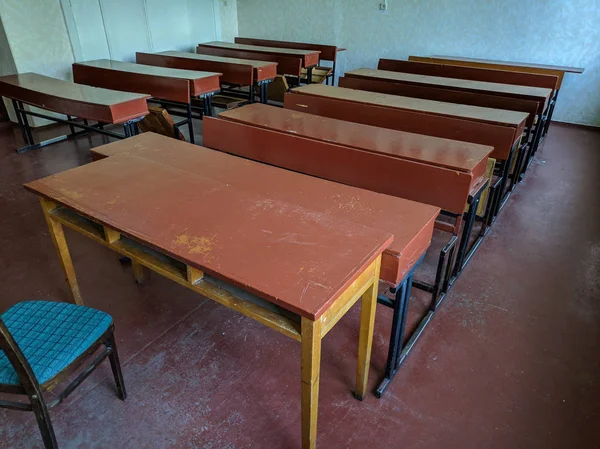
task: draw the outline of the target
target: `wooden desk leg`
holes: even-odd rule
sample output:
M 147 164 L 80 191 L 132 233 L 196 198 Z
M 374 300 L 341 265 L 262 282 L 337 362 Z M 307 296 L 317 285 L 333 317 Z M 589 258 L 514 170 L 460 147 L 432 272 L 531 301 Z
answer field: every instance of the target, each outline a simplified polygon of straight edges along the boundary
M 376 311 L 378 288 L 378 275 L 375 282 L 366 290 L 361 299 L 361 311 L 360 328 L 357 372 L 355 398 L 362 401 L 366 393 L 370 363 L 374 326 Z
M 83 305 L 83 301 L 80 292 L 72 261 L 64 234 L 63 229 L 61 224 L 50 216 L 50 212 L 56 207 L 56 204 L 41 197 L 41 203 L 43 211 L 52 239 L 60 260 L 66 280 L 70 288 L 72 298 L 76 304 Z
M 313 321 L 309 319 L 302 317 L 301 326 L 301 375 L 302 401 L 301 405 L 302 437 L 302 449 L 316 449 L 318 405 L 319 379 L 320 375 L 321 343 L 321 320 Z
M 132 261 L 132 269 L 134 277 L 136 283 L 141 284 L 144 282 L 144 266 L 139 263 L 133 260 Z

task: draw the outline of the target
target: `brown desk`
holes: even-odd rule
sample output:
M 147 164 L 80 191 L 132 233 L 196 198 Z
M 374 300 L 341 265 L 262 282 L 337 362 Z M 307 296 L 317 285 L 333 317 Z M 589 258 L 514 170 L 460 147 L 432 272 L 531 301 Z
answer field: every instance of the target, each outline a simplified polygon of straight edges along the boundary
M 201 47 L 210 47 L 223 49 L 227 49 L 260 54 L 266 54 L 278 56 L 298 58 L 301 59 L 303 68 L 309 68 L 318 64 L 319 60 L 320 51 L 308 49 L 286 48 L 242 44 L 216 41 L 198 44 Z
M 552 94 L 552 89 L 487 82 L 445 77 L 425 75 L 374 69 L 363 68 L 344 73 L 346 77 L 380 80 L 389 82 L 420 86 L 434 86 L 438 88 L 474 93 L 479 93 L 503 96 L 518 99 L 537 101 L 541 106 L 540 115 L 545 111 L 550 101 Z
M 558 77 L 554 75 L 510 71 L 497 68 L 471 67 L 435 62 L 432 58 L 415 56 L 409 56 L 409 60 L 380 59 L 378 65 L 378 69 L 383 70 L 444 77 L 455 78 L 476 81 L 481 81 L 524 86 L 548 88 L 554 90 L 558 90 Z
M 148 114 L 148 110 L 146 100 L 149 96 L 92 87 L 49 77 L 34 73 L 25 73 L 0 77 L 0 95 L 12 99 L 25 144 L 18 152 L 22 152 L 43 147 L 67 139 L 68 135 L 35 144 L 27 117 L 29 115 L 67 124 L 71 127 L 71 135 L 75 135 L 74 126 L 87 130 L 118 138 L 128 137 L 136 132 L 134 124 Z M 66 115 L 68 120 L 24 109 L 23 103 L 46 110 Z M 122 124 L 126 135 L 122 135 L 102 129 L 104 124 Z M 71 117 L 77 117 L 84 120 L 84 124 L 72 121 Z M 99 125 L 89 126 L 87 120 L 97 121 Z
M 544 122 L 547 116 L 543 114 L 542 102 L 532 100 L 522 99 L 442 88 L 426 84 L 408 84 L 392 82 L 373 78 L 353 77 L 339 77 L 339 87 L 396 95 L 453 103 L 497 109 L 503 109 L 527 113 L 526 129 L 523 143 L 519 148 L 514 174 L 512 178 L 510 188 L 512 189 L 524 171 L 530 158 L 535 152 L 541 140 Z
M 520 112 L 487 108 L 456 104 L 376 93 L 330 86 L 318 85 L 309 85 L 293 89 L 292 93 L 304 96 L 314 96 L 366 105 L 375 105 L 390 109 L 408 110 L 433 115 L 457 118 L 512 128 L 514 136 L 513 143 L 520 139 L 524 129 L 527 118 L 527 114 Z
M 174 69 L 133 63 L 102 59 L 72 64 L 74 82 L 93 86 L 131 92 L 146 93 L 157 99 L 161 100 L 162 104 L 173 102 L 175 106 L 182 106 L 186 108 L 187 114 L 185 119 L 174 124 L 176 134 L 178 138 L 180 125 L 188 124 L 190 140 L 194 144 L 193 113 L 192 98 L 203 98 L 203 115 L 208 116 L 212 115 L 210 97 L 220 90 L 219 78 L 220 73 Z
M 143 265 L 221 304 L 238 311 L 300 342 L 302 346 L 302 424 L 303 448 L 315 448 L 321 340 L 358 299 L 362 298 L 356 392 L 358 399 L 365 395 L 372 339 L 381 253 L 393 242 L 390 234 L 295 204 L 289 203 L 195 173 L 190 167 L 203 168 L 202 152 L 186 143 L 171 141 L 194 149 L 186 156 L 194 162 L 182 169 L 134 154 L 121 154 L 81 167 L 30 183 L 25 187 L 42 197 L 42 206 L 74 298 L 81 303 L 81 297 L 62 229 L 65 225 L 132 259 L 135 265 Z M 236 160 L 230 169 L 245 177 L 237 158 L 229 157 L 225 162 Z M 178 159 L 177 151 L 165 149 L 168 161 Z M 154 135 L 143 135 L 134 140 L 150 142 L 154 139 Z M 336 185 L 317 180 L 323 190 Z M 158 152 L 154 141 L 148 153 Z M 141 148 L 134 141 L 130 149 Z M 140 222 L 140 215 L 150 218 Z
M 93 153 L 96 159 L 126 153 L 196 174 L 271 198 L 309 208 L 313 211 L 381 230 L 394 235 L 394 241 L 383 253 L 381 261 L 381 279 L 397 287 L 396 293 L 397 306 L 394 310 L 393 323 L 400 323 L 407 318 L 400 312 L 409 300 L 412 281 L 412 274 L 430 243 L 433 227 L 439 208 L 323 180 L 210 150 L 146 133 L 135 138 L 134 145 L 118 142 L 95 149 Z M 397 326 L 399 330 L 390 344 L 390 360 L 383 384 L 387 385 L 397 372 L 396 361 L 408 351 L 399 351 L 403 338 L 402 326 Z M 212 136 L 212 128 L 207 128 L 208 134 Z M 428 322 L 434 312 L 426 315 Z
M 381 94 L 373 94 L 369 92 L 319 85 L 311 85 L 295 89 L 286 95 L 284 102 L 285 108 L 343 120 L 416 133 L 493 146 L 491 157 L 500 161 L 500 181 L 494 186 L 494 191 L 505 192 L 509 177 L 513 157 L 520 143 L 527 116 L 525 113 L 467 106 Z M 498 195 L 490 217 L 495 218 L 508 197 L 510 190 L 506 194 Z M 481 120 L 486 117 L 497 120 L 507 120 L 502 126 Z
M 483 59 L 435 55 L 428 57 L 428 60 L 443 63 L 447 62 L 451 64 L 472 67 L 492 68 L 517 72 L 537 73 L 557 76 L 559 83 L 557 88 L 560 89 L 565 73 L 571 73 L 580 74 L 584 72 L 584 68 L 550 65 L 530 63 L 503 61 L 499 60 Z
M 286 41 L 281 41 L 264 39 L 252 38 L 237 37 L 234 39 L 235 43 L 269 47 L 284 48 L 319 51 L 319 61 L 331 61 L 332 65 L 331 74 L 327 75 L 327 83 L 331 78 L 331 85 L 335 85 L 335 74 L 336 70 L 337 54 L 346 50 L 346 48 L 343 48 L 332 45 L 309 43 Z
M 136 62 L 139 64 L 189 70 L 207 70 L 221 73 L 220 82 L 230 84 L 245 86 L 259 86 L 261 94 L 261 102 L 266 102 L 266 85 L 277 76 L 277 63 L 273 62 L 208 55 L 174 51 L 165 51 L 158 53 L 150 53 L 136 52 Z M 254 96 L 252 90 L 250 94 L 252 101 Z
M 292 50 L 286 51 L 282 49 L 271 48 L 272 51 L 261 51 L 256 49 L 264 49 L 269 47 L 243 46 L 248 48 L 241 48 L 241 44 L 234 44 L 217 42 L 213 43 L 199 44 L 196 48 L 196 53 L 217 56 L 230 57 L 246 59 L 255 59 L 273 62 L 277 62 L 277 74 L 284 76 L 289 75 L 297 78 L 299 84 L 302 70 L 306 65 L 302 56 L 308 51 L 300 50 Z M 318 53 L 309 59 L 313 67 L 318 61 Z

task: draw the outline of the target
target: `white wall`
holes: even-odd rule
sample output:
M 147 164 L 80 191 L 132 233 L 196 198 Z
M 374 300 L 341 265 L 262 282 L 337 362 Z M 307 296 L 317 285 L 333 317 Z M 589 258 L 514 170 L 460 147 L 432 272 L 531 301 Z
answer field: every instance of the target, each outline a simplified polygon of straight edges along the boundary
M 376 67 L 379 57 L 404 59 L 411 55 L 443 54 L 586 67 L 584 75 L 568 75 L 565 80 L 554 116 L 556 120 L 600 126 L 600 1 L 593 0 L 388 0 L 388 12 L 379 12 L 379 0 L 306 0 L 300 2 L 283 2 L 279 0 L 237 0 L 238 33 L 242 36 L 324 43 L 347 47 L 347 52 L 342 53 L 338 71 L 341 72 L 361 67 Z

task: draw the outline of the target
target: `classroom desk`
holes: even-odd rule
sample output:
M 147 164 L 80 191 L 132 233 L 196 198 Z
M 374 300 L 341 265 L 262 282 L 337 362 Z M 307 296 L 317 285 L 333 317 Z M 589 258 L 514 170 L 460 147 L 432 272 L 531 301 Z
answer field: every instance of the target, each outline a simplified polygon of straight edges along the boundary
M 503 96 L 518 99 L 531 100 L 539 102 L 542 107 L 538 114 L 543 114 L 549 104 L 552 95 L 553 89 L 488 82 L 467 80 L 461 79 L 408 73 L 364 68 L 344 73 L 347 78 L 356 78 L 371 79 L 417 86 L 428 85 L 444 89 L 455 90 L 464 92 L 479 93 Z
M 556 101 L 566 73 L 571 73 L 580 74 L 584 72 L 584 68 L 551 65 L 505 61 L 447 56 L 434 55 L 429 57 L 418 57 L 410 56 L 409 60 L 447 64 L 469 67 L 497 69 L 515 72 L 522 72 L 555 76 L 558 78 L 554 97 Z M 546 135 L 553 111 L 552 108 L 543 134 Z
M 249 105 L 220 115 L 218 119 L 207 120 L 204 125 L 204 145 L 224 152 L 344 184 L 440 207 L 457 222 L 454 227 L 447 222 L 440 222 L 438 227 L 453 234 L 441 253 L 434 284 L 414 281 L 418 287 L 432 293 L 429 311 L 422 319 L 414 338 L 410 337 L 411 344 L 402 348 L 403 338 L 390 340 L 391 351 L 387 371 L 392 373 L 376 392 L 381 395 L 429 322 L 438 305 L 444 300 L 447 292 L 481 242 L 478 237 L 467 253 L 467 246 L 481 195 L 487 183 L 485 173 L 488 157 L 493 148 L 469 144 L 463 153 L 454 157 L 445 155 L 453 146 L 458 153 L 461 142 L 452 142 L 448 145 L 441 139 L 428 149 L 420 139 L 433 139 L 417 135 L 400 140 L 395 131 L 383 130 L 373 140 L 364 135 L 361 141 L 352 138 L 369 132 L 371 127 L 364 126 L 353 135 L 341 137 L 344 130 L 356 125 L 345 122 L 262 105 Z M 413 156 L 427 149 L 430 157 L 452 164 L 455 168 L 451 169 L 438 165 L 419 162 L 399 156 L 402 143 L 412 144 Z M 466 204 L 468 210 L 455 262 L 455 248 Z M 378 300 L 395 309 L 395 303 L 384 296 Z M 402 347 L 400 361 L 394 362 L 394 354 L 399 352 Z M 392 292 L 398 292 L 401 286 L 393 284 Z M 389 153 L 384 150 L 386 137 L 388 145 Z M 398 328 L 405 329 L 401 321 Z
M 425 84 L 419 85 L 405 84 L 370 78 L 354 77 L 339 77 L 339 87 L 410 97 L 497 109 L 503 109 L 523 112 L 528 115 L 524 138 L 517 152 L 517 159 L 510 185 L 511 191 L 524 172 L 528 161 L 535 152 L 540 142 L 543 128 L 540 124 L 545 120 L 540 113 L 542 109 L 540 102 L 526 99 L 519 99 L 508 97 L 441 88 Z
M 326 80 L 327 84 L 331 78 L 331 85 L 335 84 L 336 65 L 338 53 L 346 50 L 346 48 L 339 47 L 332 45 L 310 43 L 286 41 L 281 41 L 265 39 L 237 37 L 234 40 L 235 43 L 269 47 L 284 48 L 319 51 L 319 62 L 324 60 L 332 62 L 331 74 L 327 75 Z
M 277 63 L 273 62 L 217 56 L 175 51 L 165 51 L 157 53 L 150 53 L 136 52 L 136 63 L 176 69 L 210 71 L 222 73 L 219 82 L 249 87 L 249 101 L 254 102 L 254 93 L 250 87 L 257 86 L 260 93 L 260 102 L 267 103 L 267 85 L 277 76 Z
M 179 138 L 179 127 L 187 123 L 191 142 L 194 143 L 193 114 L 192 98 L 204 98 L 204 104 L 203 115 L 212 115 L 210 97 L 220 90 L 220 85 L 219 81 L 220 73 L 174 69 L 133 63 L 102 59 L 98 60 L 74 63 L 72 67 L 74 82 L 92 86 L 124 91 L 150 94 L 161 103 L 184 107 L 187 111 L 186 118 L 174 125 L 175 137 Z
M 26 73 L 0 77 L 0 96 L 11 98 L 22 134 L 25 146 L 18 149 L 19 153 L 43 147 L 66 139 L 71 136 L 91 131 L 121 139 L 137 133 L 136 123 L 149 113 L 146 100 L 149 96 L 92 87 L 49 77 L 34 73 Z M 70 125 L 71 134 L 35 143 L 28 119 L 28 115 Z M 66 115 L 68 120 L 25 109 L 23 104 Z M 121 124 L 124 128 L 124 135 L 102 129 L 105 124 Z M 72 116 L 83 119 L 83 124 L 72 120 Z M 87 120 L 98 121 L 97 125 L 88 125 Z M 75 127 L 81 128 L 85 131 L 74 132 Z
M 284 108 L 374 126 L 493 146 L 492 158 L 500 161 L 501 166 L 499 183 L 492 185 L 492 192 L 505 192 L 513 156 L 520 142 L 527 114 L 518 112 L 473 107 L 387 95 L 366 92 L 320 85 L 312 85 L 292 90 L 284 99 Z M 501 126 L 484 121 L 477 121 L 469 118 L 478 113 L 482 110 L 492 118 L 507 117 L 519 126 Z M 492 208 L 491 220 L 495 219 L 508 197 L 508 193 L 501 195 L 494 194 L 496 204 Z M 441 106 L 447 114 L 453 111 L 452 106 L 457 106 L 462 115 L 455 116 L 429 112 Z M 419 110 L 421 104 L 426 106 Z
M 296 340 L 301 342 L 302 438 L 304 448 L 316 448 L 316 433 L 321 340 L 357 301 L 362 298 L 356 390 L 355 396 L 361 400 L 365 393 L 374 323 L 378 280 L 382 252 L 392 244 L 392 236 L 387 232 L 340 218 L 334 207 L 329 214 L 318 207 L 330 207 L 338 192 L 339 185 L 268 167 L 264 169 L 277 172 L 289 195 L 303 196 L 292 183 L 298 177 L 307 178 L 325 202 L 307 198 L 308 203 L 317 205 L 316 210 L 282 200 L 280 193 L 264 196 L 238 182 L 231 184 L 207 176 L 214 151 L 147 133 L 137 137 L 128 146 L 134 153 L 125 152 L 84 166 L 27 184 L 27 188 L 42 197 L 42 207 L 74 298 L 81 304 L 81 297 L 62 229 L 65 225 L 132 259 L 137 280 L 142 281 L 140 266 L 145 266 L 227 307 L 242 313 Z M 250 179 L 245 167 L 261 165 L 222 154 L 217 157 L 233 180 Z M 417 215 L 428 207 L 429 222 L 433 221 L 438 209 L 413 203 Z M 431 240 L 431 234 L 417 226 L 418 232 L 412 238 Z M 407 216 L 404 221 L 414 229 L 418 218 Z M 139 215 L 151 218 L 140 222 Z M 224 212 L 214 214 L 215 207 Z M 182 155 L 176 150 L 185 147 Z
M 404 311 L 408 306 L 414 270 L 422 258 L 430 243 L 435 219 L 440 209 L 436 207 L 320 179 L 233 156 L 146 133 L 136 137 L 134 142 L 123 145 L 122 141 L 96 148 L 92 151 L 93 159 L 98 159 L 124 153 L 141 157 L 182 170 L 192 172 L 246 190 L 323 213 L 378 229 L 394 235 L 394 241 L 383 253 L 381 261 L 381 279 L 389 285 L 396 285 L 393 320 L 394 330 L 391 335 L 386 372 L 377 394 L 381 395 L 394 377 L 413 344 L 402 348 L 406 318 Z M 435 307 L 424 316 L 424 326 L 432 319 Z M 391 305 L 388 297 L 383 297 L 386 305 Z M 209 128 L 208 133 L 214 135 Z
M 199 44 L 196 49 L 196 53 L 210 54 L 219 56 L 223 56 L 266 60 L 278 62 L 277 71 L 279 75 L 291 75 L 298 78 L 298 83 L 300 83 L 301 72 L 302 68 L 306 68 L 309 79 L 313 67 L 317 65 L 319 60 L 319 52 L 311 50 L 288 49 L 272 47 L 265 47 L 222 42 L 210 42 Z

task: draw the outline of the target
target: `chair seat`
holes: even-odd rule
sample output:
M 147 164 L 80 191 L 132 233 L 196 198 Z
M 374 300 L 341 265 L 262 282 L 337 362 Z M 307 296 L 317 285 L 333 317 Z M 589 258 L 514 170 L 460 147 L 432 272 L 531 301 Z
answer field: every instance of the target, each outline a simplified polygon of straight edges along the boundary
M 111 316 L 101 311 L 86 307 L 64 302 L 34 301 L 25 301 L 15 305 L 1 315 L 2 319 L 26 358 L 40 384 L 44 383 L 56 376 L 93 345 L 106 331 L 112 323 Z M 20 383 L 17 374 L 4 353 L 0 350 L 0 384 L 18 385 Z

